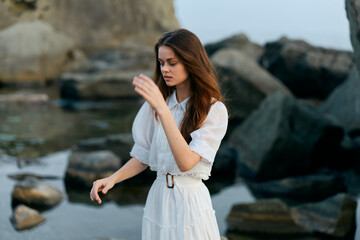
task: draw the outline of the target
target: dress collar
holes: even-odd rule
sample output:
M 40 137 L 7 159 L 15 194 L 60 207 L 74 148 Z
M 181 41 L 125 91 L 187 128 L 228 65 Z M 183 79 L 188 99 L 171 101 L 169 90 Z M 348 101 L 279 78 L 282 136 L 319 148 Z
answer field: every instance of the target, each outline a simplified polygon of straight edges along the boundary
M 186 112 L 186 107 L 188 100 L 189 102 L 190 97 L 188 97 L 180 103 L 179 104 L 176 98 L 176 90 L 174 90 L 170 96 L 169 99 L 168 106 L 170 109 L 177 105 L 178 103 L 184 112 L 185 110 Z

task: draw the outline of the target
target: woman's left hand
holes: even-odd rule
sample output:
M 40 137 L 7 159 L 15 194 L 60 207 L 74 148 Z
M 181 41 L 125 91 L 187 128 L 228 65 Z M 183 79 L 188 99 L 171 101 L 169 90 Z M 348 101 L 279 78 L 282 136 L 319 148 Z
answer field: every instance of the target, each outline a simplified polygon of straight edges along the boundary
M 165 101 L 163 96 L 158 87 L 152 79 L 147 76 L 143 74 L 138 75 L 140 76 L 135 76 L 132 83 L 135 87 L 135 91 L 143 97 L 151 106 L 157 113 L 166 107 L 167 107 L 167 105 Z

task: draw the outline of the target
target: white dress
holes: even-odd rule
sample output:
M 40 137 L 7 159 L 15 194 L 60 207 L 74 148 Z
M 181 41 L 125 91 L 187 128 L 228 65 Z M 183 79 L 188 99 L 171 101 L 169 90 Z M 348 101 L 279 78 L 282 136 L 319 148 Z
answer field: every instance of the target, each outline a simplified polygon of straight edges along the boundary
M 188 146 L 202 157 L 201 161 L 193 168 L 185 173 L 180 171 L 173 157 L 163 129 L 160 122 L 155 119 L 151 106 L 146 101 L 140 109 L 134 121 L 132 131 L 135 144 L 130 152 L 131 156 L 148 165 L 152 171 L 157 171 L 157 177 L 150 189 L 145 206 L 142 227 L 142 240 L 216 240 L 220 239 L 219 231 L 211 201 L 209 191 L 202 181 L 209 178 L 214 158 L 227 129 L 228 119 L 227 109 L 221 101 L 213 104 L 205 120 L 200 128 L 190 134 L 192 139 Z M 179 104 L 176 99 L 175 90 L 166 101 L 178 127 L 183 119 L 187 103 L 189 98 Z M 174 188 L 169 188 L 172 184 L 170 175 L 166 183 L 166 177 L 168 173 L 174 176 Z

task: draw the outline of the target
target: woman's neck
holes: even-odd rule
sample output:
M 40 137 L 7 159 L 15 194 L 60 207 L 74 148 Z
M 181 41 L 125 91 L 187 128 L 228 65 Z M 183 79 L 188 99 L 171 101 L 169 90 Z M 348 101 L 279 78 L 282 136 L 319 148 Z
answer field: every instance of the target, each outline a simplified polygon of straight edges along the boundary
M 176 98 L 179 104 L 191 95 L 191 81 L 189 77 L 188 79 L 187 79 L 174 87 L 176 87 Z
M 180 103 L 190 96 L 190 85 L 186 85 L 188 84 L 184 85 L 180 85 L 176 86 L 176 98 L 178 103 Z

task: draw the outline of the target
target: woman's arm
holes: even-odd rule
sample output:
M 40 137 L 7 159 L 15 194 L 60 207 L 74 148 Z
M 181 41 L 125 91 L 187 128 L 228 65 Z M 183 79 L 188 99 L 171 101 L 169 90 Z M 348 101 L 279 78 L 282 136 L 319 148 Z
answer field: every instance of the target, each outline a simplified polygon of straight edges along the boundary
M 133 157 L 123 166 L 120 169 L 110 176 L 111 177 L 112 177 L 115 183 L 115 184 L 123 181 L 137 175 L 138 174 L 143 171 L 149 166 L 147 165 L 142 163 L 137 159 L 134 157 Z
M 153 80 L 146 76 L 141 74 L 139 77 L 134 77 L 133 85 L 135 85 L 135 91 L 141 95 L 151 106 L 158 114 L 163 127 L 171 150 L 177 165 L 182 172 L 187 171 L 191 169 L 201 160 L 201 156 L 191 150 L 189 146 L 178 128 L 169 108 L 168 107 L 159 89 L 153 81 Z
M 167 138 L 169 145 L 175 160 L 179 169 L 183 172 L 187 171 L 191 169 L 201 160 L 201 156 L 195 152 L 191 150 L 191 149 L 178 128 L 169 108 L 167 107 L 162 109 L 156 110 L 159 116 Z
M 90 193 L 90 197 L 92 201 L 96 200 L 100 205 L 102 202 L 98 194 L 99 191 L 102 191 L 103 194 L 106 194 L 108 190 L 112 188 L 115 184 L 130 178 L 136 175 L 145 170 L 148 166 L 148 165 L 142 163 L 137 159 L 133 157 L 123 166 L 117 171 L 110 176 L 109 177 L 97 180 L 93 183 L 93 186 Z

